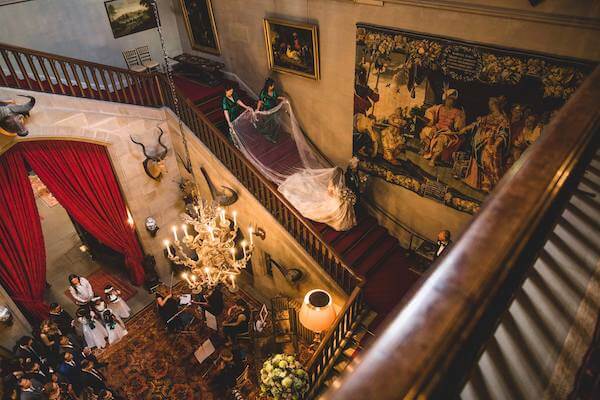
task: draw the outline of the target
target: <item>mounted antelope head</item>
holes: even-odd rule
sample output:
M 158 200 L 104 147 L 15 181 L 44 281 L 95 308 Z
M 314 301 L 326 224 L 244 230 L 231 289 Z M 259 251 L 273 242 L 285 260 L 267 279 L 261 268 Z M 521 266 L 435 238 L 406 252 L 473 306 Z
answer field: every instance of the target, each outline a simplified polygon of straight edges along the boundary
M 136 144 L 142 147 L 143 153 L 145 157 L 143 164 L 144 169 L 147 175 L 151 178 L 158 181 L 161 179 L 163 172 L 166 173 L 167 172 L 166 163 L 166 157 L 168 149 L 161 141 L 164 131 L 159 127 L 157 127 L 160 132 L 158 139 L 158 143 L 163 149 L 163 150 L 153 154 L 149 154 L 144 144 L 136 141 L 130 136 L 131 141 Z

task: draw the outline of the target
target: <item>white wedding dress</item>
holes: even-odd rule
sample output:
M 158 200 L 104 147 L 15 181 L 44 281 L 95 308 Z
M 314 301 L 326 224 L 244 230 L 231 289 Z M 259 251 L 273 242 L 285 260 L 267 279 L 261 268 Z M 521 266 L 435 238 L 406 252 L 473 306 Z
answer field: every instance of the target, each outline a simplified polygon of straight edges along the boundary
M 297 122 L 289 102 L 285 100 L 269 111 L 252 112 L 248 110 L 239 116 L 233 123 L 232 137 L 235 144 L 250 162 L 256 166 L 266 177 L 278 185 L 279 192 L 305 217 L 314 221 L 324 223 L 339 231 L 347 230 L 356 225 L 354 206 L 357 197 L 346 187 L 343 170 L 338 167 L 331 167 L 307 141 Z M 266 125 L 261 123 L 263 119 L 277 117 L 278 123 L 270 125 L 279 130 L 275 137 L 289 136 L 293 140 L 297 158 L 297 163 L 267 163 L 264 148 L 257 147 L 257 142 L 262 146 L 278 146 L 278 144 L 262 143 L 256 139 L 261 135 L 257 127 Z

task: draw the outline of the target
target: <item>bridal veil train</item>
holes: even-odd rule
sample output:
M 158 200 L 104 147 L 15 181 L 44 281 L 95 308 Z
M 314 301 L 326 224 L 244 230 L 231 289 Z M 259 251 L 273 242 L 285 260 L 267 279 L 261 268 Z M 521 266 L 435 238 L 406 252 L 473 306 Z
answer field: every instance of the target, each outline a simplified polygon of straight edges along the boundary
M 325 223 L 336 230 L 347 230 L 356 225 L 354 206 L 356 198 L 353 192 L 346 187 L 343 170 L 338 167 L 330 167 L 325 159 L 310 145 L 299 127 L 289 101 L 283 100 L 279 105 L 267 111 L 245 111 L 232 123 L 233 128 L 231 133 L 234 143 L 251 163 L 269 179 L 278 185 L 278 190 L 303 216 L 314 221 Z M 278 143 L 274 144 L 265 139 L 265 135 L 280 138 Z M 264 132 L 269 130 L 274 132 Z

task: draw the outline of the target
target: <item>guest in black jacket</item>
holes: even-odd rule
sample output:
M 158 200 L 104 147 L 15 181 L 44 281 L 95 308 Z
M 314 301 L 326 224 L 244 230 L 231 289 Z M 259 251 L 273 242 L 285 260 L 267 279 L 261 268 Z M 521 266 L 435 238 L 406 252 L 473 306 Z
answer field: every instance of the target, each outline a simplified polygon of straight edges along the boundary
M 26 377 L 35 383 L 36 382 L 42 387 L 50 381 L 50 374 L 48 371 L 44 372 L 40 367 L 39 363 L 30 360 L 24 364 L 25 376 Z
M 81 353 L 81 357 L 80 362 L 81 364 L 81 361 L 86 360 L 91 361 L 94 365 L 95 368 L 104 368 L 108 364 L 99 362 L 97 358 L 93 354 L 92 350 L 88 347 L 84 347 Z
M 59 374 L 69 383 L 73 385 L 73 388 L 78 395 L 80 393 L 82 388 L 81 383 L 81 373 L 82 373 L 80 365 L 74 358 L 73 354 L 69 352 L 65 352 L 63 356 L 63 361 L 60 365 L 58 369 Z
M 50 308 L 49 316 L 49 320 L 56 324 L 56 325 L 63 335 L 75 334 L 74 321 L 70 314 L 63 309 L 59 304 L 55 303 L 51 303 Z
M 71 341 L 69 337 L 63 335 L 59 338 L 59 342 L 58 351 L 61 358 L 67 352 L 72 353 L 76 360 L 80 360 L 82 357 L 81 353 L 83 349 L 80 345 L 72 341 Z
M 19 400 L 44 400 L 45 398 L 42 386 L 35 382 L 23 376 L 19 381 L 19 385 L 20 391 Z
M 91 388 L 95 394 L 99 394 L 103 390 L 107 390 L 106 379 L 101 372 L 94 368 L 94 363 L 88 360 L 83 360 L 81 363 L 81 383 L 84 388 Z
M 41 365 L 46 365 L 46 359 L 42 355 L 41 351 L 34 346 L 34 342 L 32 337 L 28 336 L 22 336 L 19 340 L 14 350 L 15 356 L 20 358 L 24 360 L 29 359 L 39 363 Z

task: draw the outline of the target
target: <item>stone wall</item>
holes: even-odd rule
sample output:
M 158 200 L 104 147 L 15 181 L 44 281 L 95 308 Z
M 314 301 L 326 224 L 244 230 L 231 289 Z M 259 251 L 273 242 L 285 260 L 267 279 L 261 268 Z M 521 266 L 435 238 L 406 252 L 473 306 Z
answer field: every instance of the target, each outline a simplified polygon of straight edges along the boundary
M 46 139 L 67 140 L 80 140 L 105 145 L 108 150 L 112 165 L 133 218 L 144 251 L 155 256 L 157 261 L 157 269 L 162 278 L 166 279 L 170 274 L 167 263 L 162 254 L 162 242 L 150 236 L 144 226 L 146 217 L 153 216 L 162 229 L 176 219 L 183 207 L 178 188 L 180 178 L 168 133 L 162 137 L 169 150 L 166 161 L 168 171 L 159 183 L 147 176 L 142 165 L 144 157 L 140 147 L 130 141 L 129 135 L 146 144 L 149 149 L 153 149 L 157 142 L 158 133 L 157 126 L 166 129 L 164 110 L 92 100 L 5 88 L 0 88 L 0 99 L 14 99 L 19 102 L 24 101 L 16 94 L 28 94 L 36 97 L 36 104 L 26 123 L 30 133 L 27 137 L 14 139 L 3 136 L 0 139 L 0 154 L 7 150 L 16 143 L 22 141 Z
M 471 41 L 574 57 L 600 60 L 600 47 L 597 42 L 600 8 L 594 0 L 543 2 L 535 8 L 525 1 L 513 0 L 428 1 L 386 0 L 383 7 L 360 5 L 345 0 L 252 0 L 212 1 L 222 52 L 221 60 L 255 92 L 259 91 L 265 78 L 269 75 L 262 23 L 263 18 L 270 17 L 318 24 L 319 30 L 321 79 L 317 81 L 287 74 L 273 74 L 292 101 L 301 124 L 314 143 L 336 164 L 345 165 L 352 154 L 352 122 L 356 23 L 361 22 L 440 35 Z M 470 215 L 454 210 L 434 201 L 417 196 L 402 188 L 378 180 L 373 187 L 373 199 L 378 206 L 418 232 L 431 238 L 441 229 L 450 229 L 456 237 L 462 232 L 471 219 Z M 184 51 L 192 53 L 185 27 L 178 10 L 179 31 Z M 380 214 L 380 218 L 393 233 L 400 229 Z

